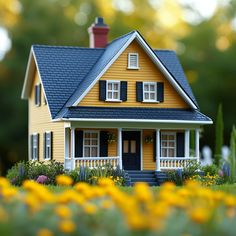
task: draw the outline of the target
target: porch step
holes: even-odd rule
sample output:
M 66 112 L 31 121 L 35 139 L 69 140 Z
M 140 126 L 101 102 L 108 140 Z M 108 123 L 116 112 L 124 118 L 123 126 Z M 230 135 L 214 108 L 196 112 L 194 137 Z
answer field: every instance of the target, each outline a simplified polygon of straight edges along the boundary
M 156 176 L 158 184 L 158 185 L 162 185 L 164 182 L 168 181 L 168 176 L 166 172 L 158 171 L 156 172 Z
M 149 184 L 149 186 L 156 186 L 158 185 L 156 177 L 155 171 L 134 171 L 130 170 L 132 171 L 126 171 L 126 176 L 127 182 L 129 186 L 133 186 L 135 183 L 140 182 L 145 182 Z

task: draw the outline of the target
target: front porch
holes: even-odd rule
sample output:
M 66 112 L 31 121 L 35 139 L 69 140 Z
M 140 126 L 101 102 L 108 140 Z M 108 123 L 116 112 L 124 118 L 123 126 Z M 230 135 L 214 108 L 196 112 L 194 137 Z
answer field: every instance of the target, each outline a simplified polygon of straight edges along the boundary
M 190 161 L 194 160 L 199 161 L 199 128 L 181 128 L 171 129 L 163 128 L 153 129 L 149 128 L 137 129 L 113 128 L 89 128 L 65 127 L 65 169 L 71 170 L 77 167 L 82 166 L 91 168 L 95 168 L 99 166 L 111 165 L 115 168 L 118 167 L 125 170 L 147 170 L 160 171 L 181 169 L 187 166 Z M 192 145 L 190 151 L 190 140 Z

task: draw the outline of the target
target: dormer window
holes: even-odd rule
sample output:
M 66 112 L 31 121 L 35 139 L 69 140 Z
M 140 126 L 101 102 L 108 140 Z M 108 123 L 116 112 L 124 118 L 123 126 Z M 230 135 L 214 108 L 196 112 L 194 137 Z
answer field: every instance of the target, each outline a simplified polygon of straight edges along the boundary
M 41 84 L 37 84 L 35 87 L 35 104 L 36 106 L 40 106 L 41 104 Z
M 106 89 L 107 87 L 106 100 L 109 101 L 120 101 L 120 81 L 107 81 L 107 84 Z
M 128 69 L 139 69 L 139 66 L 138 53 L 129 53 L 128 56 Z

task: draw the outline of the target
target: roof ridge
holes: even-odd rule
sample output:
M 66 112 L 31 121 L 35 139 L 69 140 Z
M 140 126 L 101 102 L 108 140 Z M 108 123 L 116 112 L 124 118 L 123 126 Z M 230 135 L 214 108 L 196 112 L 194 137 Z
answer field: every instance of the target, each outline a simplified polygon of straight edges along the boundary
M 71 46 L 65 46 L 57 45 L 59 46 L 51 45 L 47 45 L 33 44 L 32 47 L 36 47 L 47 48 L 56 48 L 60 49 L 64 48 L 75 49 L 79 49 L 94 50 L 103 50 L 106 48 L 91 48 L 87 47 Z
M 134 31 L 130 31 L 130 32 L 125 34 L 121 36 L 116 38 L 110 42 L 107 46 L 107 47 L 118 40 L 119 40 L 129 35 L 137 32 L 137 30 L 132 30 Z

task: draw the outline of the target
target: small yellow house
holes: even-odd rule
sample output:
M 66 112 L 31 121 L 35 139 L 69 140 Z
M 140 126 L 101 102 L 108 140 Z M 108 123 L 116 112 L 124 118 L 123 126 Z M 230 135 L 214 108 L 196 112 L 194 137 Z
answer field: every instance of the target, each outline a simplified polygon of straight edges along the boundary
M 102 18 L 97 18 L 95 23 L 89 28 L 90 40 L 90 48 L 34 45 L 31 49 L 22 94 L 22 99 L 28 99 L 29 107 L 29 159 L 42 161 L 53 160 L 63 162 L 66 169 L 73 169 L 79 165 L 93 167 L 109 163 L 125 170 L 148 170 L 159 171 L 184 167 L 191 160 L 199 160 L 199 131 L 201 126 L 212 123 L 211 119 L 200 112 L 198 105 L 186 78 L 180 63 L 174 51 L 166 50 L 153 50 L 138 31 L 133 31 L 108 43 L 107 38 L 109 27 L 105 25 Z M 190 131 L 194 133 L 194 150 L 190 150 Z

